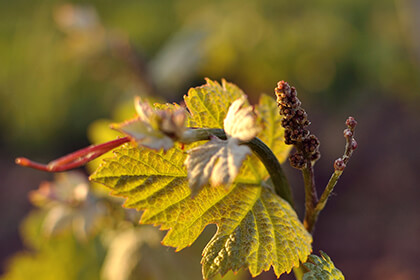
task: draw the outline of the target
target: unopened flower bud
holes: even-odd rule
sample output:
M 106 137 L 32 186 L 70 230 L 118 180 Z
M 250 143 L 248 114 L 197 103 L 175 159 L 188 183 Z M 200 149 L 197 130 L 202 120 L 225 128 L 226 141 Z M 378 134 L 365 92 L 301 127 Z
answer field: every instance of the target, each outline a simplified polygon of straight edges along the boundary
M 350 139 L 353 135 L 352 131 L 348 128 L 344 130 L 343 133 L 345 138 Z
M 318 150 L 316 151 L 312 154 L 310 159 L 311 159 L 312 162 L 319 160 L 321 156 L 320 152 Z
M 356 126 L 357 125 L 357 121 L 352 117 L 350 115 L 346 121 L 346 125 L 351 129 L 353 130 Z
M 290 91 L 290 87 L 287 82 L 283 81 L 279 81 L 277 85 L 277 89 L 279 90 L 283 90 L 285 92 Z
M 299 108 L 301 105 L 301 101 L 295 96 L 289 99 L 289 102 L 290 100 L 289 106 L 293 108 Z
M 335 160 L 334 165 L 334 169 L 337 171 L 343 171 L 345 169 L 346 165 L 344 162 L 345 161 L 341 158 L 337 158 L 339 159 Z
M 355 139 L 353 137 L 351 144 L 351 146 L 352 150 L 353 150 L 357 149 L 357 145 L 358 145 Z
M 302 154 L 297 152 L 297 153 L 290 155 L 289 158 L 291 166 L 297 169 L 302 169 L 306 167 L 306 162 L 304 157 Z
M 290 137 L 285 137 L 285 143 L 286 145 L 290 145 L 294 144 L 294 141 L 291 140 Z
M 280 110 L 280 114 L 286 119 L 291 119 L 294 115 L 294 110 L 290 108 L 286 107 L 281 107 Z
M 296 128 L 292 131 L 291 132 L 290 137 L 292 141 L 296 141 L 300 142 L 302 141 L 308 136 L 309 132 L 308 130 L 297 127 L 299 128 Z
M 292 139 L 291 134 L 292 136 L 292 131 L 289 129 L 285 129 L 284 132 L 284 143 L 286 143 L 286 145 L 290 145 L 294 144 L 294 141 Z
M 310 155 L 314 153 L 318 150 L 320 143 L 318 139 L 315 135 L 311 134 L 303 140 L 303 149 L 306 153 Z
M 307 113 L 302 108 L 298 108 L 295 112 L 293 119 L 296 123 L 303 127 L 306 126 L 310 122 L 307 119 Z
M 291 129 L 293 124 L 291 120 L 289 119 L 283 118 L 281 122 L 281 124 L 284 128 L 288 128 Z

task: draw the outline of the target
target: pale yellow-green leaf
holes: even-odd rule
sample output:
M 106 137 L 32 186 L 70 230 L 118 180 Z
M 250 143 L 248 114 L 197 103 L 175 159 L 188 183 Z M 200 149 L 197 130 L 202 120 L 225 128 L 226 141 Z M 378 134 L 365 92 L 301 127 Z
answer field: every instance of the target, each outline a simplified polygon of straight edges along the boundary
M 273 152 L 277 158 L 280 162 L 284 162 L 287 158 L 292 145 L 286 145 L 284 142 L 284 130 L 281 125 L 282 118 L 279 113 L 276 101 L 271 97 L 263 93 L 260 98 L 259 103 L 256 107 L 256 111 L 259 117 L 263 130 L 258 136 Z
M 273 266 L 277 275 L 289 271 L 301 261 L 305 261 L 311 250 L 312 237 L 306 231 L 289 204 L 275 194 L 263 182 L 269 176 L 255 155 L 249 156 L 245 161 L 236 179 L 230 188 L 226 188 L 222 185 L 213 187 L 205 185 L 198 194 L 192 197 L 188 184 L 187 171 L 183 164 L 187 155 L 188 146 L 183 150 L 177 145 L 165 153 L 153 151 L 145 148 L 136 148 L 128 144 L 116 149 L 114 158 L 106 159 L 91 178 L 108 186 L 115 195 L 127 198 L 124 206 L 144 211 L 140 223 L 153 224 L 168 231 L 162 243 L 180 250 L 192 244 L 208 224 L 217 224 L 218 231 L 203 253 L 203 276 L 210 279 L 219 272 L 223 274 L 230 270 L 236 270 L 247 267 L 254 276 Z M 222 128 L 224 119 L 231 103 L 244 95 L 242 91 L 235 86 L 224 81 L 220 84 L 207 79 L 207 85 L 190 90 L 185 99 L 188 111 L 186 124 L 191 127 Z M 282 130 L 279 124 L 280 120 L 274 100 L 263 96 L 261 102 L 256 108 L 263 129 L 258 136 L 263 139 L 279 158 L 282 162 L 288 149 L 282 141 Z
M 236 86 L 223 80 L 221 85 L 217 82 L 206 78 L 206 84 L 202 86 L 190 89 L 188 93 L 184 98 L 186 104 L 191 114 L 189 121 L 187 122 L 187 126 L 194 127 L 223 128 L 223 123 L 229 107 L 234 101 L 245 96 L 242 90 Z
M 299 265 L 299 260 L 304 260 L 310 252 L 310 247 L 307 245 L 312 239 L 298 220 L 294 211 L 289 204 L 274 194 L 268 188 L 260 187 L 243 186 L 249 191 L 248 198 L 250 203 L 241 207 L 244 211 L 240 219 L 233 220 L 234 226 L 219 226 L 218 231 L 203 252 L 203 274 L 206 278 L 210 278 L 219 271 L 223 275 L 229 270 L 237 271 L 246 265 L 253 277 L 273 266 L 275 274 L 279 276 L 285 272 L 290 272 L 291 268 Z

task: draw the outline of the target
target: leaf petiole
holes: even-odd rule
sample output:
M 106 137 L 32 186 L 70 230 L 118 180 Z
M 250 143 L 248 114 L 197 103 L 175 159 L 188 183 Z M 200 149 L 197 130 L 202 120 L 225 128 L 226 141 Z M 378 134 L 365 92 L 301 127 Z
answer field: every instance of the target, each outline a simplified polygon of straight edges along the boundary
M 121 145 L 130 141 L 130 137 L 123 137 L 104 143 L 96 145 L 92 145 L 69 154 L 52 161 L 47 164 L 43 164 L 32 161 L 24 157 L 20 157 L 15 160 L 16 164 L 26 167 L 28 167 L 43 171 L 50 172 L 56 172 L 65 171 L 79 167 L 94 159 L 115 148 Z

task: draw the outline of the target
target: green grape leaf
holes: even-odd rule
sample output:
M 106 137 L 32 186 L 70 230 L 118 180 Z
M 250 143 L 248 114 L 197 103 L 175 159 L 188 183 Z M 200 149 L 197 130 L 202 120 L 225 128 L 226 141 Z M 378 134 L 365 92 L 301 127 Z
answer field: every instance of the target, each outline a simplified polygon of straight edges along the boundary
M 115 150 L 113 158 L 105 159 L 103 163 L 91 177 L 94 181 L 102 183 L 111 189 L 113 195 L 125 197 L 125 207 L 133 208 L 144 211 L 140 223 L 158 225 L 161 230 L 169 230 L 162 241 L 164 245 L 174 247 L 178 251 L 192 244 L 208 224 L 217 224 L 218 230 L 203 252 L 202 264 L 204 279 L 210 279 L 218 273 L 224 274 L 229 270 L 237 271 L 243 267 L 248 268 L 254 277 L 272 266 L 278 276 L 305 261 L 311 250 L 312 237 L 304 228 L 291 206 L 273 192 L 271 186 L 265 183 L 268 173 L 255 155 L 248 156 L 241 168 L 239 174 L 229 189 L 223 185 L 215 186 L 205 185 L 195 196 L 191 196 L 191 190 L 188 184 L 187 170 L 184 164 L 188 149 L 197 146 L 196 142 L 183 148 L 176 146 L 166 152 L 152 150 L 127 144 Z M 232 102 L 245 96 L 239 88 L 224 81 L 219 83 L 208 80 L 206 85 L 191 89 L 184 99 L 189 111 L 186 122 L 189 127 L 221 128 L 228 109 Z M 277 108 L 273 99 L 262 96 L 262 102 L 255 108 L 264 129 L 257 135 L 266 142 L 280 160 L 284 160 L 288 149 L 282 140 L 282 133 L 279 125 L 280 115 L 268 112 L 272 109 L 277 113 Z
M 310 238 L 298 220 L 295 213 L 289 204 L 274 194 L 267 188 L 249 185 L 237 186 L 237 192 L 247 196 L 237 198 L 249 200 L 245 205 L 235 205 L 235 215 L 227 226 L 220 226 L 218 231 L 204 250 L 202 259 L 203 267 L 203 274 L 207 279 L 219 271 L 223 276 L 229 269 L 236 271 L 246 264 L 254 277 L 264 271 L 269 270 L 272 265 L 277 276 L 290 271 L 292 267 L 299 265 L 299 260 L 306 259 L 309 247 Z M 235 219 L 237 213 L 241 213 L 239 219 Z
M 287 158 L 292 145 L 286 145 L 284 142 L 284 129 L 281 128 L 281 123 L 282 119 L 278 112 L 277 102 L 271 97 L 267 95 L 263 94 L 260 98 L 259 103 L 256 108 L 258 114 L 262 125 L 264 129 L 258 136 L 273 152 L 277 158 L 280 162 L 284 162 Z
M 231 104 L 236 100 L 245 96 L 245 93 L 236 86 L 223 80 L 221 85 L 216 82 L 206 78 L 206 84 L 202 86 L 190 89 L 187 96 L 184 96 L 185 102 L 191 114 L 186 126 L 194 127 L 223 128 L 224 119 Z
M 308 262 L 303 265 L 310 271 L 304 273 L 303 280 L 345 280 L 344 276 L 341 271 L 337 269 L 332 261 L 328 255 L 320 250 L 321 257 L 314 255 L 309 255 Z

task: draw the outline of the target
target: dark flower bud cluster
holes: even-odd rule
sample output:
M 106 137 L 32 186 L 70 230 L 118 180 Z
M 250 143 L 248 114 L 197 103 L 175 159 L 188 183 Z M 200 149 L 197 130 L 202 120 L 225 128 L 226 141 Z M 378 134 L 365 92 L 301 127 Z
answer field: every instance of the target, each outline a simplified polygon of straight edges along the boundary
M 320 143 L 316 136 L 312 134 L 306 128 L 310 123 L 307 117 L 307 113 L 301 106 L 301 101 L 298 99 L 295 87 L 291 87 L 287 82 L 280 81 L 275 89 L 280 115 L 284 116 L 283 117 L 281 125 L 285 128 L 284 136 L 286 144 L 295 145 L 297 152 L 289 157 L 292 166 L 299 169 L 305 168 L 307 160 L 314 161 L 318 160 L 320 158 L 319 147 Z
M 337 171 L 343 171 L 349 159 L 353 152 L 357 147 L 357 143 L 355 139 L 354 138 L 354 133 L 357 122 L 353 117 L 349 117 L 346 121 L 347 128 L 343 131 L 344 138 L 346 139 L 346 143 L 345 152 L 343 156 L 335 161 L 334 164 L 334 169 Z

